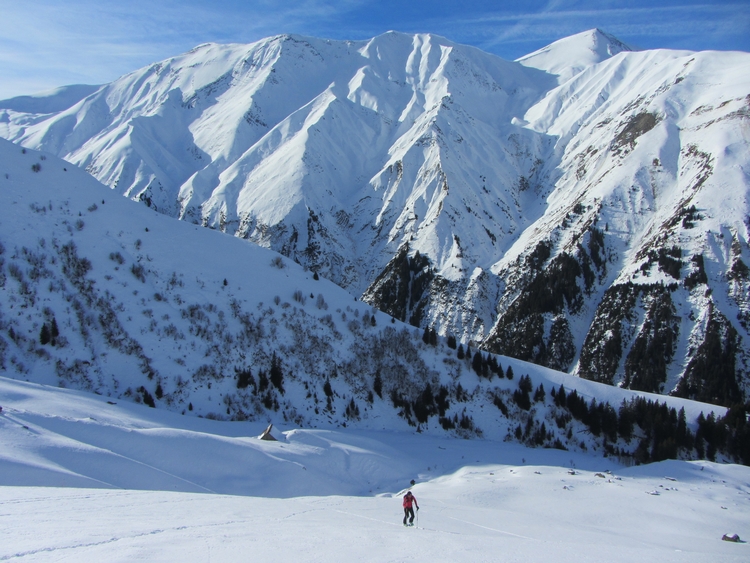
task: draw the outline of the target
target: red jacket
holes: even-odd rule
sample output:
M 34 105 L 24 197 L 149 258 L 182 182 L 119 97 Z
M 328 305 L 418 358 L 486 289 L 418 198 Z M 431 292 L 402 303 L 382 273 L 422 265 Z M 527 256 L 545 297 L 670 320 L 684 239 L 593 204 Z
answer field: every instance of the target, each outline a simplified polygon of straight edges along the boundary
M 408 494 L 404 496 L 403 501 L 403 507 L 406 508 L 411 508 L 414 503 L 418 509 L 418 504 L 415 497 L 412 495 Z

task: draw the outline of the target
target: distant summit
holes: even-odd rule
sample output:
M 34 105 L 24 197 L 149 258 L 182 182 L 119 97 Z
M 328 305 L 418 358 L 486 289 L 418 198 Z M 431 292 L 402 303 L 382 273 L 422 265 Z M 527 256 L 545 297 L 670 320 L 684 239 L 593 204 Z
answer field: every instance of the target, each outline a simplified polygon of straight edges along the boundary
M 78 84 L 65 86 L 31 95 L 24 95 L 2 100 L 0 100 L 0 107 L 18 112 L 39 114 L 60 112 L 71 107 L 100 88 L 100 85 L 92 85 Z
M 576 75 L 589 66 L 596 64 L 623 52 L 628 52 L 636 50 L 613 36 L 599 29 L 595 28 L 575 35 L 558 40 L 545 47 L 516 60 L 525 66 L 539 69 L 558 76 L 561 83 Z

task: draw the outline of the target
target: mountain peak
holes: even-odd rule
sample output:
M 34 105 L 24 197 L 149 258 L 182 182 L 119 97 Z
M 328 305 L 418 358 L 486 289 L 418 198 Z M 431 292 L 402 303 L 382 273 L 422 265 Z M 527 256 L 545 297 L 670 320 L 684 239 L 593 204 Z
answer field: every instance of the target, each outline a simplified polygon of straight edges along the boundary
M 0 107 L 20 112 L 31 113 L 53 113 L 62 111 L 74 105 L 82 99 L 99 89 L 99 85 L 76 84 L 61 87 L 31 95 L 24 95 L 4 100 L 0 100 Z
M 629 46 L 612 35 L 598 28 L 594 28 L 556 41 L 532 53 L 516 60 L 525 66 L 539 69 L 557 75 L 561 83 L 576 75 L 589 66 L 596 64 L 614 56 L 621 52 L 634 51 L 635 49 Z

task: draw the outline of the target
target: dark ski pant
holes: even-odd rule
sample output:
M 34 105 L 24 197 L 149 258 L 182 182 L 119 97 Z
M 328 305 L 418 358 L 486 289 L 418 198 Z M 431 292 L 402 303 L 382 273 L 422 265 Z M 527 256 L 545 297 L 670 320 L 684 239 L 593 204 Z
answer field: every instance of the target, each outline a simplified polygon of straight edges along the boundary
M 413 507 L 404 507 L 404 517 L 403 522 L 404 526 L 407 522 L 407 517 L 408 519 L 410 515 L 410 518 L 409 523 L 413 523 L 415 515 Z

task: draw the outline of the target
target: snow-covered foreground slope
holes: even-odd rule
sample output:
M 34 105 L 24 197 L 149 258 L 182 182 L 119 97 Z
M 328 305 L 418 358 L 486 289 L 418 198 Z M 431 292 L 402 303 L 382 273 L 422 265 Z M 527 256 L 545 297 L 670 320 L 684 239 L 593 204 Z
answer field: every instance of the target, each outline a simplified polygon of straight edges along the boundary
M 503 442 L 439 438 L 411 433 L 350 430 L 320 431 L 290 427 L 275 430 L 278 442 L 258 441 L 261 424 L 198 419 L 74 391 L 51 388 L 0 378 L 0 560 L 6 561 L 246 561 L 538 561 L 561 562 L 600 561 L 747 561 L 748 545 L 720 541 L 725 532 L 750 536 L 750 469 L 742 466 L 670 461 L 627 469 L 610 459 L 555 450 L 531 449 Z M 413 478 L 417 483 L 413 489 L 421 508 L 417 528 L 402 528 L 400 496 Z

